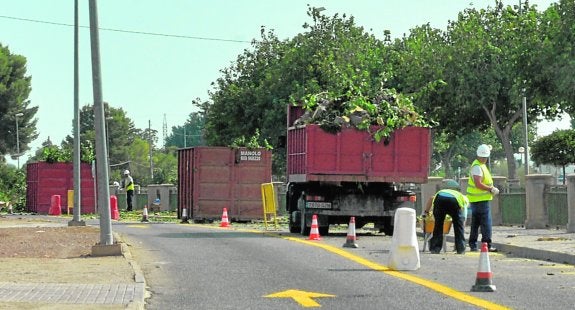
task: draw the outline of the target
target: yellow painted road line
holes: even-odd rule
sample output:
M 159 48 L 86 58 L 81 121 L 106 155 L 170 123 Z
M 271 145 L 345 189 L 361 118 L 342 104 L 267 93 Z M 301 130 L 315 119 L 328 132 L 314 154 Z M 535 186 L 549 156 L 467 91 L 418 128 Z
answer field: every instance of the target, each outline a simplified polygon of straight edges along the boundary
M 393 270 L 388 267 L 368 260 L 341 249 L 329 245 L 291 237 L 281 237 L 284 239 L 309 245 L 321 248 L 325 250 L 341 256 L 374 270 L 383 272 L 392 276 L 399 278 L 418 284 L 455 299 L 486 309 L 508 309 L 510 308 L 458 291 L 446 286 L 430 280 L 425 279 L 412 275 L 398 271 Z
M 129 224 L 131 225 L 127 225 L 127 227 L 136 228 L 149 228 L 150 226 L 151 225 L 137 224 Z
M 314 292 L 310 292 L 298 290 L 291 289 L 284 291 L 275 293 L 264 296 L 264 297 L 269 298 L 291 298 L 303 307 L 321 307 L 321 305 L 312 298 L 314 298 L 337 297 L 334 295 Z

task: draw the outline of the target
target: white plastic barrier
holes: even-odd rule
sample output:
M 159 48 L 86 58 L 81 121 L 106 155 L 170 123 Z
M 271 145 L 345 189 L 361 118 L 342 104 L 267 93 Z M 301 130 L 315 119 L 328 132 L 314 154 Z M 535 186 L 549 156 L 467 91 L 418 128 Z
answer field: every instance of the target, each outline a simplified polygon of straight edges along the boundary
M 395 213 L 394 226 L 394 231 L 392 239 L 389 262 L 389 267 L 395 270 L 416 270 L 420 268 L 420 259 L 416 231 L 416 213 L 414 209 L 408 208 L 398 208 Z

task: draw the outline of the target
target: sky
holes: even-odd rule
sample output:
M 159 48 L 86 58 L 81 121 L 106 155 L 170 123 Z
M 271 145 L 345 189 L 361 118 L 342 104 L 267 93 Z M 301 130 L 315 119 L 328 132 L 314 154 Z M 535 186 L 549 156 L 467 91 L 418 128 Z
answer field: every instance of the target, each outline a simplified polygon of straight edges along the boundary
M 221 76 L 220 70 L 230 66 L 245 49 L 251 49 L 251 40 L 259 38 L 261 26 L 272 29 L 280 39 L 289 39 L 303 31 L 302 25 L 312 20 L 306 15 L 308 6 L 325 8 L 324 15 L 344 14 L 354 16 L 356 23 L 382 40 L 384 30 L 389 29 L 393 37 L 399 37 L 414 27 L 427 23 L 436 28 L 445 29 L 449 20 L 455 20 L 459 12 L 470 6 L 481 8 L 494 5 L 495 0 L 305 0 L 235 0 L 98 0 L 97 4 L 98 14 L 103 100 L 115 108 L 122 108 L 138 129 L 146 129 L 150 123 L 152 129 L 157 130 L 162 145 L 164 121 L 169 135 L 173 126 L 183 126 L 190 113 L 197 111 L 191 102 L 196 98 L 206 100 L 214 82 Z M 66 135 L 71 135 L 74 107 L 74 61 L 74 0 L 0 0 L 0 44 L 9 48 L 11 53 L 26 56 L 28 75 L 32 77 L 31 106 L 38 106 L 40 111 L 36 114 L 39 138 L 30 144 L 31 150 L 20 159 L 24 161 L 47 139 L 58 145 Z M 79 2 L 79 76 L 79 106 L 91 105 L 93 101 L 88 1 L 84 0 Z M 568 128 L 568 119 L 545 124 L 540 128 Z M 531 0 L 530 4 L 543 10 L 556 0 Z M 520 1 L 514 0 L 504 4 L 516 5 Z

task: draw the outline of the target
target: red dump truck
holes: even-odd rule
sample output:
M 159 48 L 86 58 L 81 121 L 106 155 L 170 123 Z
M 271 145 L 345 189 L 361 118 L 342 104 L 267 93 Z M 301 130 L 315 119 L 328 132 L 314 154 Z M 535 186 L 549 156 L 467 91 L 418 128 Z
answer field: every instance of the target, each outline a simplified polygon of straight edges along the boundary
M 393 218 L 395 210 L 400 207 L 414 207 L 415 192 L 403 189 L 406 183 L 426 183 L 428 175 L 431 155 L 431 129 L 422 127 L 406 127 L 395 131 L 386 139 L 377 143 L 369 133 L 352 128 L 345 128 L 335 134 L 326 132 L 317 125 L 294 126 L 294 122 L 303 114 L 301 108 L 293 106 L 288 109 L 287 149 L 287 179 L 286 208 L 290 217 L 289 228 L 292 233 L 309 234 L 313 215 L 317 214 L 319 234 L 324 235 L 328 234 L 330 224 L 348 224 L 351 216 L 355 217 L 356 228 L 360 228 L 369 223 L 373 223 L 376 229 L 388 235 L 393 235 Z

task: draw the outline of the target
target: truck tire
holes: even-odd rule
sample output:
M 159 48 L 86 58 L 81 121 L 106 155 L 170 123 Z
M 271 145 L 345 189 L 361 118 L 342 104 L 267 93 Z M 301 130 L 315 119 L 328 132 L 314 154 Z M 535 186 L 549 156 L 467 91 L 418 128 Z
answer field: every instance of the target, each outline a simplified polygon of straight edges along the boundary
M 300 233 L 301 231 L 301 224 L 300 215 L 298 211 L 295 211 L 291 213 L 289 219 L 289 223 L 288 225 L 290 233 Z M 296 219 L 296 221 L 291 220 L 293 219 Z
M 303 211 L 302 210 L 300 219 L 301 229 L 300 231 L 301 235 L 305 236 L 309 236 L 311 228 L 312 227 L 308 227 L 306 221 L 305 211 Z
M 394 228 L 393 222 L 393 218 L 391 217 L 385 217 L 383 220 L 383 226 L 380 230 L 381 233 L 382 231 L 385 235 L 389 236 L 393 236 Z

